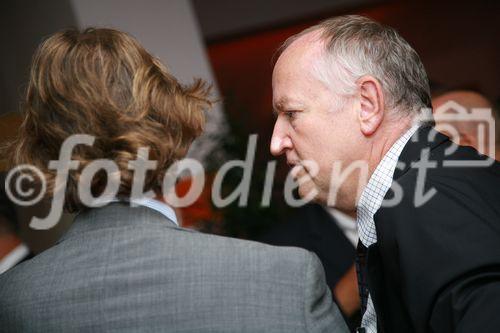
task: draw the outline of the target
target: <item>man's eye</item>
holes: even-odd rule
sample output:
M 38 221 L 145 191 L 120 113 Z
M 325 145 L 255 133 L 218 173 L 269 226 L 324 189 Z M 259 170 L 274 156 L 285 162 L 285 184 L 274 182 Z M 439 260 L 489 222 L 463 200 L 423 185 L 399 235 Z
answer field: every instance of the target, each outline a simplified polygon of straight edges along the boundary
M 285 111 L 284 113 L 285 117 L 287 117 L 289 119 L 294 119 L 296 115 L 296 112 L 292 111 Z

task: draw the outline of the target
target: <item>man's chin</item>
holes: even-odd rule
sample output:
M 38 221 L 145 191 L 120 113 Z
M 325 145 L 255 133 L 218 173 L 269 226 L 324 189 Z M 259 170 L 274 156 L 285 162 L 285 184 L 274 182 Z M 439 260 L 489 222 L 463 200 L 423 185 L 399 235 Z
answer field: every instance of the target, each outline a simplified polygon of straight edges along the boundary
M 303 185 L 304 186 L 299 186 L 298 191 L 298 193 L 301 199 L 306 200 L 309 202 L 322 203 L 324 202 L 321 198 L 318 191 L 315 187 L 311 186 Z

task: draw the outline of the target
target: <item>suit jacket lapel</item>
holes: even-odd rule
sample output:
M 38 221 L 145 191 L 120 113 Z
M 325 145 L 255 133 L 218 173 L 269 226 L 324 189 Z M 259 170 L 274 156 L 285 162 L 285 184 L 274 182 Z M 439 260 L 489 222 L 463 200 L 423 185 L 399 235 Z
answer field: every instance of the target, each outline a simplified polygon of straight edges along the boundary
M 385 327 L 384 321 L 386 310 L 389 309 L 385 303 L 386 298 L 383 293 L 384 289 L 384 281 L 383 266 L 379 251 L 378 244 L 374 242 L 367 250 L 367 266 L 366 268 L 368 289 L 377 315 L 377 327 Z

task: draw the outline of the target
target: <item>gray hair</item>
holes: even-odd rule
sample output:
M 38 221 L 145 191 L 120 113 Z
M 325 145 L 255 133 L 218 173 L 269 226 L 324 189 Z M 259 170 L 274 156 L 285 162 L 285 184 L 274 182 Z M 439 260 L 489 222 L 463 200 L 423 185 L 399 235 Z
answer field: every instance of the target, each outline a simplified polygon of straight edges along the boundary
M 365 17 L 356 15 L 347 15 L 326 20 L 295 35 L 286 40 L 279 50 L 279 54 L 300 37 L 314 31 L 319 31 L 319 38 L 325 42 L 325 55 L 314 64 L 314 71 L 320 80 L 328 86 L 333 88 L 335 82 L 341 81 L 341 85 L 335 84 L 337 92 L 346 96 L 353 96 L 357 88 L 356 80 L 365 75 L 370 75 L 374 77 L 380 82 L 386 101 L 386 108 L 395 109 L 405 115 L 419 114 L 423 108 L 431 108 L 430 88 L 426 72 L 417 52 L 392 28 L 381 24 Z

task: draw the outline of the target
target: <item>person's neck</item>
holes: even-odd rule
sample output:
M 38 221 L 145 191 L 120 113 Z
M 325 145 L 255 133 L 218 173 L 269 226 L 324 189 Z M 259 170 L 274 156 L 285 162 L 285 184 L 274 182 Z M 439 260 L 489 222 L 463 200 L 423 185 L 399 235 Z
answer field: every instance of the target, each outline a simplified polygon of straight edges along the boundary
M 14 249 L 23 242 L 15 235 L 11 233 L 3 233 L 1 234 L 0 235 L 0 259 L 4 258 L 7 255 Z
M 369 175 L 372 175 L 376 168 L 387 153 L 400 137 L 406 133 L 414 124 L 411 118 L 406 119 L 401 119 L 380 125 L 384 127 L 378 129 L 372 138 L 372 144 L 367 159 L 368 163 Z

